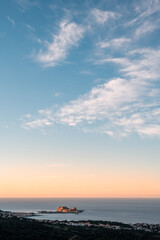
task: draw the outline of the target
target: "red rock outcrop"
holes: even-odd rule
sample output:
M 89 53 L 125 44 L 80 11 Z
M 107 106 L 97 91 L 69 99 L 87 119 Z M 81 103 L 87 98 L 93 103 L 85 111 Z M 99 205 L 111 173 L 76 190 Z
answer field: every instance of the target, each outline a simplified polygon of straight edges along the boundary
M 56 211 L 56 212 L 69 213 L 78 213 L 83 211 L 81 210 L 77 210 L 77 208 L 76 207 L 72 208 L 69 208 L 65 206 L 59 206 Z

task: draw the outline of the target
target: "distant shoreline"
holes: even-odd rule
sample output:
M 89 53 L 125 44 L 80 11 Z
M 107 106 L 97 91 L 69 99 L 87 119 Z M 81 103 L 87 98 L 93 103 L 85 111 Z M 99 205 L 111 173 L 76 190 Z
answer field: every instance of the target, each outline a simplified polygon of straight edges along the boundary
M 78 212 L 65 212 L 51 211 L 47 211 L 43 210 L 45 211 L 38 211 L 38 213 L 43 214 L 79 214 L 79 213 L 84 211 L 85 210 L 81 210 Z
M 61 226 L 64 225 L 68 227 L 84 227 L 89 229 L 96 228 L 102 228 L 107 230 L 126 231 L 133 232 L 137 231 L 149 233 L 152 233 L 160 235 L 160 224 L 152 224 L 142 223 L 128 224 L 120 222 L 104 221 L 88 220 L 74 221 L 70 220 L 70 221 L 65 220 L 63 221 L 53 220 L 37 219 L 33 219 L 29 217 L 39 216 L 32 212 L 28 213 L 22 212 L 14 212 L 4 211 L 0 210 L 0 215 L 1 219 L 7 220 L 14 219 L 25 220 L 31 221 L 31 223 L 36 221 L 37 222 L 45 224 L 57 225 L 57 224 Z
M 61 220 L 102 220 L 117 221 L 127 223 L 145 222 L 151 224 L 155 224 L 160 223 L 160 200 L 158 199 L 151 200 L 147 199 L 143 200 L 131 199 L 127 200 L 109 199 L 111 200 L 105 199 L 98 199 L 100 200 L 93 199 L 87 200 L 83 199 L 79 200 L 65 199 L 63 200 L 49 199 L 45 201 L 44 199 L 32 200 L 27 199 L 22 200 L 15 199 L 11 200 L 0 200 L 0 209 L 5 211 L 20 212 L 32 212 L 37 213 L 34 215 L 40 215 L 33 218 L 38 219 L 47 219 L 52 220 L 56 219 Z M 84 209 L 85 211 L 79 214 L 64 214 L 52 213 L 48 214 L 44 212 L 39 214 L 38 211 L 50 211 L 55 212 L 58 206 L 63 205 L 71 207 L 76 206 L 80 209 Z
M 38 213 L 43 212 L 52 213 L 56 213 L 58 212 L 46 211 L 41 211 L 37 213 L 33 212 L 18 212 L 4 211 L 0 210 L 0 216 L 5 219 L 14 217 L 28 219 L 34 220 L 38 222 L 42 222 L 46 223 L 46 222 L 50 223 L 55 224 L 58 222 L 59 224 L 63 224 L 75 226 L 85 226 L 92 227 L 90 226 L 102 227 L 119 230 L 121 229 L 126 230 L 124 229 L 131 230 L 140 230 L 148 232 L 152 232 L 154 230 L 157 234 L 157 231 L 160 235 L 160 224 L 156 224 L 142 223 L 129 224 L 121 222 L 112 221 L 94 220 L 82 220 L 76 221 L 72 220 L 68 221 L 69 220 L 63 220 L 59 221 L 57 220 L 37 219 L 32 219 L 29 217 L 39 216 L 43 216 L 38 214 Z M 59 212 L 57 213 L 64 214 L 69 213 L 67 212 Z

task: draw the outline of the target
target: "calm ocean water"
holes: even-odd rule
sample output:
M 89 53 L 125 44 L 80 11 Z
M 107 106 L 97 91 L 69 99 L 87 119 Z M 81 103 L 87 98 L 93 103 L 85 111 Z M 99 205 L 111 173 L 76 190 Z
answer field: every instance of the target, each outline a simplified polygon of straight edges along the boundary
M 93 199 L 73 198 L 69 199 L 59 198 L 50 199 L 0 199 L 0 210 L 19 211 L 24 211 L 31 212 L 29 211 L 50 210 L 55 210 L 59 205 L 70 207 L 70 208 L 75 206 L 79 209 L 86 210 L 79 214 L 44 214 L 35 218 L 43 219 L 58 220 L 96 220 L 117 221 L 127 223 L 138 223 L 136 222 L 155 223 L 153 224 L 160 223 L 160 199 Z

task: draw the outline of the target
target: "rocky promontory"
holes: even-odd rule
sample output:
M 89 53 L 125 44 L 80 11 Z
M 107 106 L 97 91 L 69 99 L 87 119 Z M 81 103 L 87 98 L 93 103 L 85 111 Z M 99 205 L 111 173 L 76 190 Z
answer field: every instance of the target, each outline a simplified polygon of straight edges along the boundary
M 79 210 L 75 207 L 73 208 L 69 208 L 65 206 L 60 206 L 55 210 L 57 211 L 48 211 L 46 210 L 38 211 L 38 213 L 43 214 L 47 214 L 62 213 L 79 213 L 85 211 L 83 210 Z
M 79 210 L 75 207 L 73 208 L 69 208 L 65 206 L 59 206 L 56 210 L 57 213 L 78 213 L 83 212 L 83 210 Z

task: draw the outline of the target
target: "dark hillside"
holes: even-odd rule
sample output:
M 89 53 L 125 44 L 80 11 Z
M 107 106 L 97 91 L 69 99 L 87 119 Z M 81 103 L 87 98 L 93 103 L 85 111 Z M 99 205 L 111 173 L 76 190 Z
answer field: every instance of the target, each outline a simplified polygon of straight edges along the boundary
M 95 227 L 73 226 L 67 226 L 64 224 L 58 224 L 60 223 L 55 224 L 43 222 L 39 222 L 35 220 L 13 217 L 5 218 L 0 215 L 0 240 L 58 240 L 83 240 L 87 239 L 94 240 L 136 240 L 160 240 L 160 235 L 155 233 L 148 233 L 139 231 L 115 230 L 106 229 L 102 227 Z

